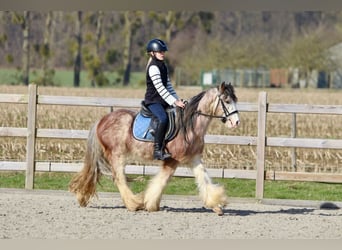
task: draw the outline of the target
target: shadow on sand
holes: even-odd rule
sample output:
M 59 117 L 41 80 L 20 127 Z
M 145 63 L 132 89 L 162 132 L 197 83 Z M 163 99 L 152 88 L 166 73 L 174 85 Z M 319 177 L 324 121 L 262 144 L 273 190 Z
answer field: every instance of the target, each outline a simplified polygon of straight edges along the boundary
M 224 209 L 224 215 L 242 216 L 246 216 L 258 214 L 306 214 L 315 211 L 315 209 L 307 208 L 291 208 L 287 209 L 282 209 L 274 211 L 271 210 L 267 211 L 246 210 L 236 209 Z M 206 207 L 194 208 L 178 208 L 166 206 L 162 206 L 160 210 L 162 212 L 183 213 L 215 213 L 212 209 L 204 208 Z M 126 207 L 124 206 L 89 206 L 89 208 L 98 209 L 126 209 Z

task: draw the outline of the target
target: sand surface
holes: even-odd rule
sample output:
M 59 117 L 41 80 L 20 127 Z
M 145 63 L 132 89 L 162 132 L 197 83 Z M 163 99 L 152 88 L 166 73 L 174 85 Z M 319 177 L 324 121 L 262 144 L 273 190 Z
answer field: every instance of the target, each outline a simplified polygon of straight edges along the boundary
M 0 189 L 0 239 L 338 239 L 342 239 L 342 210 L 339 205 L 322 208 L 315 203 L 295 201 L 290 204 L 264 204 L 254 201 L 235 200 L 224 209 L 225 215 L 218 216 L 210 210 L 203 207 L 197 196 L 168 196 L 164 195 L 161 204 L 161 211 L 151 213 L 144 211 L 130 212 L 125 209 L 118 194 L 108 193 L 100 193 L 98 199 L 93 199 L 87 208 L 81 208 L 72 193 L 61 191 Z

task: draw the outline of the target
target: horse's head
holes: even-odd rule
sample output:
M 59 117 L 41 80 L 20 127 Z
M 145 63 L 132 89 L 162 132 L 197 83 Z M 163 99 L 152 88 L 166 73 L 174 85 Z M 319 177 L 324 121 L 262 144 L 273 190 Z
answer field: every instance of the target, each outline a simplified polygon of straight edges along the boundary
M 232 83 L 227 84 L 224 82 L 217 87 L 219 92 L 218 98 L 218 102 L 216 111 L 215 115 L 220 116 L 222 116 L 222 122 L 226 123 L 229 128 L 233 128 L 238 126 L 240 123 L 239 113 L 236 106 L 237 101 L 237 97 L 236 97 L 233 85 L 230 84 Z
M 183 134 L 187 134 L 188 132 L 187 128 L 195 129 L 194 122 L 195 120 L 195 124 L 198 122 L 197 130 L 202 127 L 204 134 L 212 118 L 218 118 L 228 126 L 228 128 L 234 128 L 238 126 L 240 122 L 239 114 L 236 107 L 237 98 L 235 94 L 233 86 L 229 83 L 222 82 L 217 88 L 212 88 L 208 90 L 202 92 L 195 96 L 191 98 L 186 107 L 178 117 L 178 124 L 181 124 L 181 128 L 183 129 Z M 209 119 L 202 119 L 199 117 L 206 117 Z M 200 119 L 193 119 L 198 118 Z

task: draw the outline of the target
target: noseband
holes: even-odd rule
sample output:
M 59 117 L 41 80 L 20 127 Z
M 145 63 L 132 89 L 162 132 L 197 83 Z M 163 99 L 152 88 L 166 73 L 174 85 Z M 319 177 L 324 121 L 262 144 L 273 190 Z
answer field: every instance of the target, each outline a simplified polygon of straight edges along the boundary
M 224 112 L 225 117 L 213 115 L 203 113 L 200 111 L 198 111 L 194 112 L 198 115 L 200 115 L 213 118 L 220 118 L 223 123 L 226 123 L 228 117 L 236 113 L 240 113 L 236 110 L 232 111 L 234 112 L 229 112 L 225 105 L 223 100 L 220 97 L 220 95 L 218 95 L 219 101 L 215 109 L 215 112 L 219 104 L 221 104 L 221 106 Z

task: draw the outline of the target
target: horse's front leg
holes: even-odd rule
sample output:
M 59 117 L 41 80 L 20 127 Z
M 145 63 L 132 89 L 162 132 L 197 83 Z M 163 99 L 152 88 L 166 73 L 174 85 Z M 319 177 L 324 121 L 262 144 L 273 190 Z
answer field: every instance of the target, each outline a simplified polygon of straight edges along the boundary
M 160 209 L 160 200 L 161 202 L 162 193 L 170 179 L 174 173 L 177 167 L 178 162 L 174 160 L 170 159 L 163 162 L 163 164 L 159 173 L 152 178 L 145 192 L 144 197 L 144 206 L 146 210 L 151 212 L 154 211 L 159 211 Z
M 211 179 L 202 163 L 200 156 L 197 156 L 193 161 L 193 171 L 199 191 L 199 195 L 203 202 L 206 207 L 210 208 L 219 215 L 223 215 L 223 207 L 228 204 L 228 199 L 226 195 L 223 187 L 217 184 L 213 184 Z

